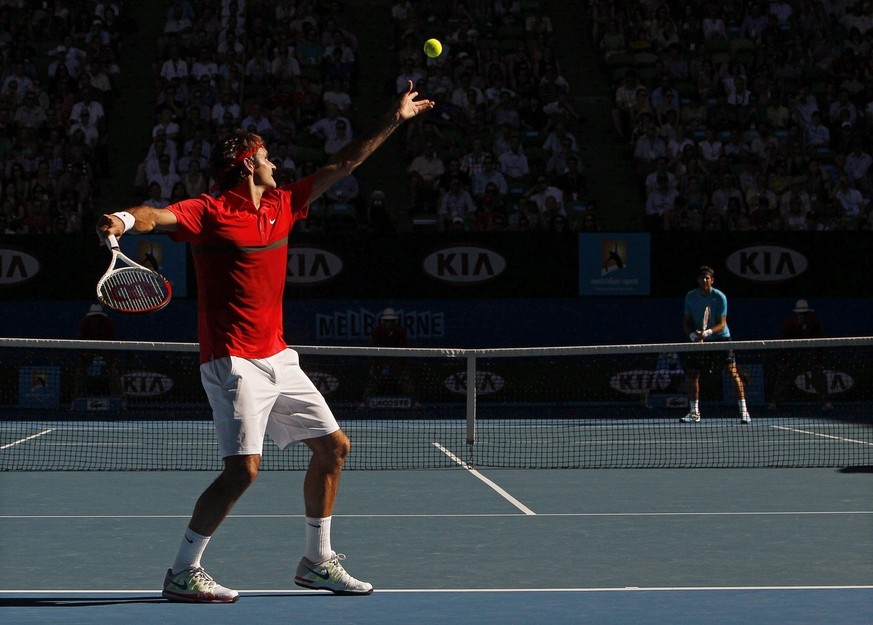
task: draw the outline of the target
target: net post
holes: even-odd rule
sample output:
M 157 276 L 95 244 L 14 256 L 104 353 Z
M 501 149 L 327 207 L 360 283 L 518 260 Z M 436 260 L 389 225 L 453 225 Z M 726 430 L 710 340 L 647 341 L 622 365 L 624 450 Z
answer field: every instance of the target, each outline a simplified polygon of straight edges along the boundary
M 475 354 L 467 354 L 467 361 L 466 388 L 466 398 L 467 402 L 466 409 L 466 441 L 468 445 L 474 445 L 476 441 L 476 358 Z

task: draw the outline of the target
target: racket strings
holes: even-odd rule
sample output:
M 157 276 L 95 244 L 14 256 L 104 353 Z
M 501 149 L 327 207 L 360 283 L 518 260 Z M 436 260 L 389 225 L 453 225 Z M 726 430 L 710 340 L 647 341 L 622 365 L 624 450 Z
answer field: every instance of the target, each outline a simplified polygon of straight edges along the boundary
M 105 278 L 100 285 L 99 294 L 101 301 L 112 308 L 119 310 L 138 311 L 154 310 L 166 303 L 169 293 L 165 279 L 155 273 L 135 268 L 120 268 Z

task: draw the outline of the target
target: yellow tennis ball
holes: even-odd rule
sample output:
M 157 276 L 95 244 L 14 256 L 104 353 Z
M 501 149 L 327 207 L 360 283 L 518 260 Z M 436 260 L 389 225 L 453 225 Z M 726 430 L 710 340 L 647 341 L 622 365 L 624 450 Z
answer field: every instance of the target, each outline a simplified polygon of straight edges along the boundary
M 424 45 L 424 51 L 427 56 L 432 58 L 436 58 L 441 54 L 442 50 L 442 44 L 438 39 L 432 38 L 426 41 Z

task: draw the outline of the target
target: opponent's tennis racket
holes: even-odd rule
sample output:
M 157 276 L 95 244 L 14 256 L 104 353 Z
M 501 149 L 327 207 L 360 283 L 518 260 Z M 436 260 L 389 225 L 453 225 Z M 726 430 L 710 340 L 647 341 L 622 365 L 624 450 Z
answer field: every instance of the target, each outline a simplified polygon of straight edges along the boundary
M 704 331 L 708 328 L 710 320 L 711 310 L 709 305 L 704 308 L 702 319 L 702 327 L 699 333 L 702 335 Z
M 164 276 L 133 261 L 120 251 L 116 237 L 110 234 L 106 239 L 106 244 L 112 253 L 112 258 L 109 267 L 98 283 L 96 288 L 98 301 L 106 307 L 124 313 L 142 313 L 160 310 L 168 304 L 172 295 L 172 288 L 170 283 Z

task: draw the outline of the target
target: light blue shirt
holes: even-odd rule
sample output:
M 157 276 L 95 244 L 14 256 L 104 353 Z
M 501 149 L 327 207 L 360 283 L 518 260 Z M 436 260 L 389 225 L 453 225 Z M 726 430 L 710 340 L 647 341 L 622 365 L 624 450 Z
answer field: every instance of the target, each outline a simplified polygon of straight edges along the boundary
M 707 329 L 702 327 L 704 311 L 707 305 L 710 309 L 710 316 L 708 327 L 716 325 L 721 318 L 727 316 L 727 299 L 724 293 L 714 288 L 707 296 L 698 287 L 687 293 L 684 306 L 684 314 L 690 316 L 696 329 Z M 711 335 L 708 340 L 725 340 L 730 338 L 730 332 L 726 323 L 724 329 L 719 333 Z

